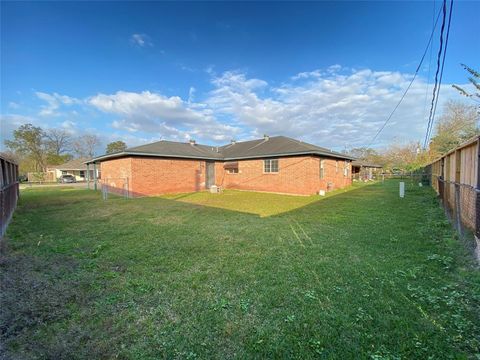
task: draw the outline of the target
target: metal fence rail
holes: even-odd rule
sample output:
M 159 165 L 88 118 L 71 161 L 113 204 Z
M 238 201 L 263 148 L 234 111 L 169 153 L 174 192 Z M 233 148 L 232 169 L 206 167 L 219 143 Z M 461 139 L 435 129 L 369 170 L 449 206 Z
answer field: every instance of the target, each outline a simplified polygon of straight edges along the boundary
M 474 253 L 480 263 L 480 168 L 480 136 L 477 135 L 442 156 L 426 166 L 425 171 L 431 173 L 432 186 L 441 199 L 447 215 L 449 217 L 463 239 L 471 238 L 469 233 L 473 233 L 474 242 L 473 240 Z
M 436 182 L 438 193 L 447 217 L 451 222 L 459 234 L 462 239 L 468 238 L 467 234 L 475 234 L 478 238 L 478 234 L 480 223 L 480 191 L 473 186 L 446 180 L 439 176 L 436 176 Z M 468 247 L 474 251 L 478 251 L 475 247 L 475 243 L 467 243 Z
M 129 178 L 106 178 L 102 180 L 101 185 L 102 195 L 103 199 L 107 201 L 109 194 L 113 194 L 121 196 L 125 198 L 130 198 L 132 194 L 129 189 Z

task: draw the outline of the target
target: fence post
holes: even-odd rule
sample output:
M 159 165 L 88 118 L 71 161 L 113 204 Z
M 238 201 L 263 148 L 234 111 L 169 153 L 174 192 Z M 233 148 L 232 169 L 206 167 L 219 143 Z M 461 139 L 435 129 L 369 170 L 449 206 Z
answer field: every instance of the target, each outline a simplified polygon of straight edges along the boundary
M 461 237 L 463 238 L 463 233 L 461 215 L 461 211 L 460 190 L 460 184 L 456 183 L 454 184 L 455 194 L 454 198 L 455 200 L 455 220 L 456 226 L 460 236 Z
M 477 142 L 477 178 L 475 190 L 476 195 L 475 208 L 475 233 L 474 235 L 476 244 L 475 253 L 477 259 L 480 263 L 480 136 Z
M 96 164 L 97 163 L 93 162 L 94 179 L 94 189 L 96 192 L 97 188 L 97 173 Z

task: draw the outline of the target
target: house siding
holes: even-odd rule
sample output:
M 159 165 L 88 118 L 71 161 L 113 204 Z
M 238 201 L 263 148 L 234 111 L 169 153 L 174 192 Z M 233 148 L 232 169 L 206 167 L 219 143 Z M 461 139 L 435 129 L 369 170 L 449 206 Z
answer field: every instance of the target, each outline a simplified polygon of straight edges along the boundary
M 339 161 L 339 169 L 338 174 L 335 170 L 335 165 L 336 161 L 331 159 L 324 159 L 325 170 L 323 179 L 320 179 L 320 158 L 313 156 L 306 156 L 302 157 L 295 157 L 279 158 L 279 173 L 263 173 L 264 159 L 248 160 L 244 160 L 238 161 L 239 168 L 239 172 L 235 174 L 231 174 L 223 169 L 223 163 L 217 163 L 217 184 L 228 189 L 232 189 L 260 191 L 307 195 L 316 194 L 320 190 L 332 190 L 345 187 L 351 184 L 351 176 L 344 177 L 343 172 L 343 165 L 344 161 Z M 349 175 L 351 170 L 349 162 Z
M 132 158 L 131 162 L 132 176 L 132 193 L 137 196 L 154 195 L 169 193 L 176 193 L 200 191 L 205 189 L 205 160 L 173 159 L 151 158 L 142 158 Z
M 235 174 L 228 173 L 224 168 L 224 161 L 215 161 L 215 185 L 228 189 L 259 191 L 306 195 L 316 194 L 320 190 L 327 191 L 345 187 L 351 184 L 351 163 L 348 161 L 348 177 L 343 176 L 344 160 L 339 160 L 338 173 L 336 169 L 336 159 L 323 159 L 325 167 L 324 178 L 320 180 L 320 158 L 316 156 L 279 157 L 279 173 L 264 173 L 264 159 L 246 160 L 238 160 L 239 172 Z M 128 188 L 132 196 L 144 196 L 171 193 L 193 192 L 205 190 L 206 162 L 202 160 L 135 157 L 124 158 L 105 161 L 101 163 L 102 180 L 111 186 L 118 185 L 121 179 L 128 179 Z
M 104 162 L 102 162 L 100 166 L 102 177 L 101 182 L 102 186 L 104 185 L 108 185 L 110 189 L 120 191 L 126 188 L 132 193 L 133 190 L 132 185 L 132 158 L 122 158 L 120 159 L 115 159 Z

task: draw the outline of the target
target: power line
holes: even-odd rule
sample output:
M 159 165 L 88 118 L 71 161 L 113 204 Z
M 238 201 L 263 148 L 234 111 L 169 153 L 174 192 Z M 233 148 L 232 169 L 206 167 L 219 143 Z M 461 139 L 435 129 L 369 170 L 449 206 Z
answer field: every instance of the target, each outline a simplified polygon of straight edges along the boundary
M 424 149 L 426 148 L 426 144 L 429 131 L 432 121 L 432 117 L 434 105 L 437 93 L 438 81 L 438 77 L 440 69 L 440 65 L 441 57 L 443 49 L 443 38 L 445 26 L 446 16 L 446 0 L 443 0 L 443 4 L 442 8 L 443 14 L 442 24 L 440 34 L 440 44 L 437 56 L 437 65 L 436 69 L 435 76 L 433 91 L 431 103 L 428 120 L 427 124 L 427 128 L 424 141 Z
M 453 6 L 453 0 L 451 0 L 450 5 L 448 23 L 445 42 L 445 48 L 443 52 L 442 64 L 441 65 L 440 77 L 437 94 L 435 99 L 435 103 L 433 107 L 433 113 L 432 108 L 430 113 L 431 117 L 431 121 L 429 118 L 429 126 L 427 127 L 427 131 L 425 140 L 424 145 L 424 149 L 426 148 L 429 140 L 432 134 L 435 117 L 441 86 L 443 75 L 445 61 L 448 44 L 449 36 L 451 21 Z M 445 19 L 446 4 L 446 0 L 444 0 L 444 17 Z M 433 104 L 433 99 L 432 100 L 432 106 Z M 438 62 L 437 65 L 438 67 Z
M 432 60 L 433 46 L 434 45 L 430 44 L 429 59 L 428 72 L 426 88 L 425 93 L 424 102 L 423 115 L 425 116 L 426 113 L 429 88 L 430 77 L 431 73 L 431 66 Z M 435 0 L 433 2 L 432 23 L 432 27 L 434 26 L 435 22 L 436 5 Z
M 417 67 L 413 77 L 400 99 L 384 123 L 377 132 L 367 147 L 369 148 L 383 130 L 388 123 L 408 92 L 416 77 L 418 73 L 425 58 L 427 52 L 430 46 L 440 15 L 441 11 L 439 11 L 428 42 L 419 64 Z

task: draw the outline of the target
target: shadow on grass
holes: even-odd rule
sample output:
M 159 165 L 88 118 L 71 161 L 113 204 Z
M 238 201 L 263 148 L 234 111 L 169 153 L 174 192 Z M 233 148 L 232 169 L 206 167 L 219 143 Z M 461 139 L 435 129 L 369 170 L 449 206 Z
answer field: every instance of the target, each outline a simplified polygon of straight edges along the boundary
M 232 211 L 256 215 L 263 217 L 268 217 L 288 213 L 319 202 L 348 193 L 351 193 L 369 186 L 375 183 L 363 184 L 355 184 L 347 188 L 333 191 L 322 197 L 318 195 L 306 196 L 300 196 L 237 190 L 226 190 L 220 194 L 212 194 L 208 192 L 200 192 L 159 196 L 159 198 L 166 200 L 172 200 L 197 205 L 222 209 Z

